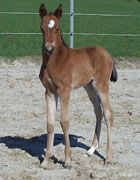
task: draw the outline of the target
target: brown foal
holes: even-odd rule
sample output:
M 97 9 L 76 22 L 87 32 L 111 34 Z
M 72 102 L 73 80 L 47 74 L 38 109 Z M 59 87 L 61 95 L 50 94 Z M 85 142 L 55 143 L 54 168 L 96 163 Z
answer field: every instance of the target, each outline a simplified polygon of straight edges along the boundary
M 46 168 L 50 159 L 52 155 L 52 151 L 54 138 L 54 132 L 55 120 L 57 105 L 58 97 L 60 97 L 61 103 L 61 118 L 60 123 L 64 134 L 65 144 L 65 168 L 70 168 L 71 164 L 71 151 L 69 139 L 69 130 L 68 109 L 70 98 L 70 93 L 73 88 L 78 88 L 82 86 L 84 87 L 88 95 L 90 100 L 93 104 L 96 117 L 96 126 L 92 144 L 91 148 L 87 152 L 88 155 L 92 155 L 98 146 L 101 129 L 101 123 L 103 116 L 106 122 L 107 128 L 107 162 L 110 162 L 112 158 L 112 150 L 111 135 L 113 120 L 113 113 L 110 106 L 109 101 L 109 81 L 117 81 L 117 74 L 112 58 L 108 52 L 104 48 L 96 46 L 89 46 L 77 49 L 72 49 L 66 46 L 62 38 L 59 26 L 59 20 L 62 15 L 62 5 L 59 6 L 54 13 L 48 13 L 43 3 L 40 7 L 39 11 L 41 18 L 41 30 L 43 35 L 42 56 L 43 60 L 39 76 L 42 83 L 46 90 L 45 96 L 47 103 L 47 147 L 45 156 L 44 160 L 41 165 L 44 168 Z

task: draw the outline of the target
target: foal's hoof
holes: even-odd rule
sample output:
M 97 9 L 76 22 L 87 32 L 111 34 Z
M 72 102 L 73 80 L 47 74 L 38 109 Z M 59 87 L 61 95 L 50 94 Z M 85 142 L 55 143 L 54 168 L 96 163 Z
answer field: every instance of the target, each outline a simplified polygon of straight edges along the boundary
M 64 168 L 70 170 L 72 166 L 68 165 L 64 165 Z
M 45 160 L 44 159 L 40 166 L 41 167 L 45 169 L 47 168 L 48 162 Z
M 107 158 L 104 162 L 104 165 L 109 165 L 113 163 L 109 160 Z

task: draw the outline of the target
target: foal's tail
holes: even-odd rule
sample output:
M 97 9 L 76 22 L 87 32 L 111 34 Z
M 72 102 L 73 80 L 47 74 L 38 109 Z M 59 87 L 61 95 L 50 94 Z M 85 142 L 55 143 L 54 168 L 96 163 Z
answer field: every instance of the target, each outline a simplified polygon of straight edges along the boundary
M 114 60 L 113 63 L 113 68 L 110 79 L 111 81 L 116 82 L 118 78 L 117 72 L 115 67 Z

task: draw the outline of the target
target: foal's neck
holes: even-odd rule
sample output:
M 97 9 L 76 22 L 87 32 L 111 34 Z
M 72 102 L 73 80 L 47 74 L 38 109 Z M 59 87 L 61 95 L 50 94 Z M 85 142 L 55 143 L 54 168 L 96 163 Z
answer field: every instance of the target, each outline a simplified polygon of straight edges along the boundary
M 64 53 L 63 52 L 65 49 L 65 47 L 68 47 L 65 42 L 62 36 L 61 31 L 56 42 L 55 46 L 55 50 L 58 52 Z

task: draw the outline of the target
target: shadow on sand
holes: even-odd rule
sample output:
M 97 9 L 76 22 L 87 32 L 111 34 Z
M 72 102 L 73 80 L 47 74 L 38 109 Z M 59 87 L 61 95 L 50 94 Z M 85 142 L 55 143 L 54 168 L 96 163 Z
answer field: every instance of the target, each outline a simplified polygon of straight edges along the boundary
M 43 158 L 42 156 L 46 153 L 45 152 L 44 150 L 46 147 L 47 134 L 43 134 L 40 136 L 36 136 L 29 139 L 26 139 L 22 137 L 16 136 L 14 137 L 10 136 L 0 137 L 0 143 L 4 143 L 9 149 L 20 149 L 24 151 L 25 151 L 31 155 L 31 156 L 36 157 L 42 162 Z M 90 147 L 84 144 L 85 143 L 78 142 L 79 137 L 80 138 L 85 139 L 81 136 L 77 136 L 75 135 L 71 134 L 69 135 L 71 147 L 78 147 L 83 149 L 88 150 Z M 65 144 L 64 141 L 64 135 L 62 134 L 55 134 L 54 139 L 54 146 L 56 146 L 60 144 L 60 143 Z M 58 160 L 57 158 L 53 156 L 52 158 L 54 161 L 54 163 L 59 163 L 63 165 L 65 163 L 63 162 Z M 105 158 L 97 151 L 95 151 L 95 155 L 96 155 L 103 160 L 105 160 Z

